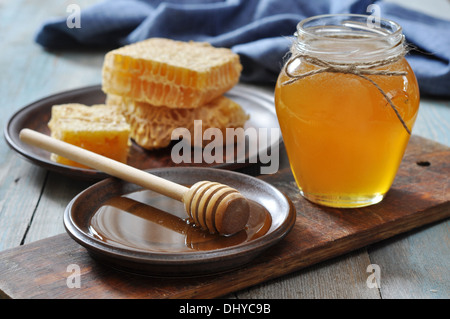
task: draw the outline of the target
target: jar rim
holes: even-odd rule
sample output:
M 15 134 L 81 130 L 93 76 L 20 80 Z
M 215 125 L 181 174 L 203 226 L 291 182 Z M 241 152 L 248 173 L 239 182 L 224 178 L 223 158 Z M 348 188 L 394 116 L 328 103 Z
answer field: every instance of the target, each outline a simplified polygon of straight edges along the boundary
M 296 39 L 291 50 L 294 52 L 301 53 L 318 57 L 328 60 L 349 62 L 353 60 L 357 61 L 370 60 L 382 60 L 394 56 L 402 56 L 406 53 L 404 42 L 405 38 L 402 32 L 402 27 L 397 23 L 391 20 L 380 18 L 373 25 L 369 23 L 370 19 L 374 19 L 374 16 L 359 14 L 327 14 L 323 15 L 313 16 L 300 21 L 297 26 Z
M 401 25 L 392 20 L 371 15 L 357 14 L 345 14 L 328 14 L 312 16 L 301 20 L 297 25 L 297 31 L 295 35 L 298 37 L 301 34 L 316 38 L 323 37 L 323 35 L 318 35 L 308 30 L 310 28 L 304 26 L 307 24 L 314 21 L 324 20 L 341 19 L 341 24 L 335 26 L 341 26 L 360 29 L 365 31 L 370 32 L 374 35 L 393 37 L 399 36 L 399 38 L 403 37 L 403 31 Z M 378 19 L 379 23 L 379 27 L 369 26 L 368 21 L 372 18 Z M 343 38 L 339 40 L 356 41 L 367 41 L 367 38 L 358 38 Z M 342 22 L 346 22 L 345 17 L 358 24 L 348 24 L 346 25 Z M 316 26 L 318 27 L 332 26 L 332 24 L 320 24 Z M 389 26 L 394 30 L 390 32 L 385 28 L 380 27 L 383 26 Z M 366 21 L 365 25 L 361 24 L 361 19 Z

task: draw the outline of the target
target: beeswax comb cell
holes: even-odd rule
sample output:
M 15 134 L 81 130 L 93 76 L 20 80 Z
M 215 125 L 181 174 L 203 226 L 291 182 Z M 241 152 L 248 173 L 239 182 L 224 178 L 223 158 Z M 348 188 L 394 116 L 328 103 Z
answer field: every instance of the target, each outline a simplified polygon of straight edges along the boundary
M 238 83 L 242 68 L 238 55 L 226 48 L 216 48 L 207 43 L 195 42 L 183 42 L 160 38 L 153 38 L 122 47 L 107 53 L 104 61 L 102 79 L 104 93 L 113 94 L 158 106 L 164 106 L 172 108 L 195 108 L 205 104 L 220 96 Z
M 75 145 L 121 162 L 126 163 L 130 144 L 130 127 L 125 118 L 118 108 L 102 104 L 90 106 L 81 104 L 74 103 L 57 105 L 52 107 L 51 118 L 48 124 L 53 138 Z M 61 164 L 85 168 L 86 166 L 56 154 L 52 154 L 51 159 L 56 162 Z
M 202 120 L 202 129 L 215 128 L 220 129 L 225 137 L 226 128 L 235 128 L 244 127 L 245 123 L 249 118 L 241 106 L 225 96 L 221 96 L 206 104 L 194 109 L 177 109 L 160 106 L 156 106 L 146 103 L 123 98 L 119 96 L 107 94 L 107 104 L 113 107 L 118 105 L 130 125 L 132 139 L 143 148 L 151 150 L 166 147 L 172 142 L 172 131 L 179 127 L 187 128 L 191 132 L 191 137 L 194 136 L 194 120 Z M 195 142 L 192 138 L 191 143 Z

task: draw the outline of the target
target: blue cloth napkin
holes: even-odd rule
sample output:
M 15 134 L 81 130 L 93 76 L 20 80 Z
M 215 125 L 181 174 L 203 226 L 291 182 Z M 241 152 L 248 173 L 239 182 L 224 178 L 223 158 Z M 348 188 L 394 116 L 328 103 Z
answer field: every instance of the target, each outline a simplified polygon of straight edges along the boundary
M 379 5 L 381 17 L 393 20 L 402 25 L 407 41 L 418 49 L 411 52 L 407 57 L 418 79 L 422 94 L 441 96 L 450 96 L 450 21 L 438 19 L 394 4 L 381 1 L 359 0 L 281 0 L 186 0 L 182 1 L 158 0 L 107 0 L 80 11 L 80 28 L 69 28 L 67 22 L 68 18 L 56 18 L 46 22 L 36 34 L 36 42 L 49 49 L 71 49 L 82 46 L 101 47 L 116 47 L 153 37 L 164 37 L 179 40 L 207 41 L 215 46 L 231 48 L 234 52 L 240 55 L 244 69 L 240 80 L 251 82 L 275 82 L 283 63 L 283 58 L 288 51 L 291 43 L 290 37 L 295 32 L 297 23 L 304 18 L 315 15 L 333 13 L 348 13 L 371 14 L 367 11 L 368 5 L 375 3 Z

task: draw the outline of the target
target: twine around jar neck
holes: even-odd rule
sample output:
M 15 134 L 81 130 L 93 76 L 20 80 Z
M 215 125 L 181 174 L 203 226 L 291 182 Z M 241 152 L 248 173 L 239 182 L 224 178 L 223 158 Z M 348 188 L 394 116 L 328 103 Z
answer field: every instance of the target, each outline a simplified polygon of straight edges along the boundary
M 403 126 L 410 136 L 411 132 L 395 106 L 391 100 L 379 85 L 367 76 L 371 75 L 394 76 L 400 76 L 407 75 L 407 72 L 400 71 L 376 70 L 376 68 L 392 64 L 402 59 L 405 54 L 405 50 L 402 50 L 402 52 L 394 56 L 384 59 L 374 61 L 364 62 L 344 63 L 340 62 L 328 61 L 311 55 L 300 53 L 294 53 L 285 65 L 283 72 L 291 79 L 282 83 L 282 85 L 289 85 L 303 78 L 326 72 L 333 73 L 352 74 L 372 83 L 384 97 L 394 111 Z M 297 59 L 302 59 L 308 63 L 319 67 L 320 68 L 300 74 L 292 74 L 289 70 L 289 66 Z

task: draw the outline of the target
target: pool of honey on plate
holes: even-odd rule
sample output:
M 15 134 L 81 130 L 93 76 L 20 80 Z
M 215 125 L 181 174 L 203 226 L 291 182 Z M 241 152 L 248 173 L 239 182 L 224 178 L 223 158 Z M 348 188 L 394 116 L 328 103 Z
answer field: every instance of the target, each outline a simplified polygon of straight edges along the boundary
M 185 211 L 182 203 L 147 190 L 141 190 L 128 194 L 114 197 L 105 202 L 91 217 L 89 228 L 90 233 L 93 237 L 116 247 L 141 250 L 152 252 L 163 252 L 178 253 L 213 250 L 230 247 L 256 239 L 267 233 L 272 223 L 271 215 L 263 206 L 250 200 L 250 218 L 245 229 L 231 236 L 221 236 L 217 234 L 212 234 L 192 224 Z

